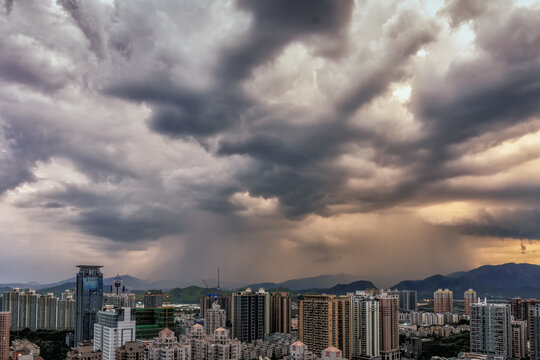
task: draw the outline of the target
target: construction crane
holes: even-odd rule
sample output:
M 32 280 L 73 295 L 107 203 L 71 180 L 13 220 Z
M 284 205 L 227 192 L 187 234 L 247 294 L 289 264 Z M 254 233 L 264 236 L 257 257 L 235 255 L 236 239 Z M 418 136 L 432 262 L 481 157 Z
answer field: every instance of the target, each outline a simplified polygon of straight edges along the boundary
M 202 280 L 206 287 L 208 291 L 208 296 L 213 298 L 215 302 L 218 298 L 218 294 L 212 293 L 209 292 L 211 291 L 208 285 L 204 279 Z M 218 292 L 219 294 L 219 290 L 218 288 Z

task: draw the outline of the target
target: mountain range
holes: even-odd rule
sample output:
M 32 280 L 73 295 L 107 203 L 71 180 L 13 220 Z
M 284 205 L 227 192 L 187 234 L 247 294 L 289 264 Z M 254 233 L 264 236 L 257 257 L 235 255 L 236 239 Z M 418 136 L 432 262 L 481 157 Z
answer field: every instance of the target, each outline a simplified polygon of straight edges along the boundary
M 402 281 L 391 288 L 414 290 L 418 291 L 420 297 L 431 297 L 435 289 L 442 288 L 447 288 L 453 290 L 455 298 L 462 298 L 464 291 L 470 288 L 476 290 L 479 296 L 494 298 L 505 298 L 518 296 L 523 297 L 540 297 L 540 265 L 522 263 L 518 264 L 514 263 L 509 263 L 500 265 L 487 265 L 476 268 L 472 270 L 453 273 L 445 276 L 441 275 L 437 275 L 431 276 L 422 280 L 410 281 Z
M 492 298 L 525 297 L 540 297 L 540 265 L 521 263 L 522 264 L 509 263 L 500 265 L 486 265 L 467 271 L 456 272 L 448 275 L 434 275 L 421 280 L 404 280 L 391 287 L 393 289 L 417 290 L 420 298 L 430 298 L 438 288 L 447 288 L 453 290 L 455 299 L 462 298 L 465 290 L 472 288 L 476 290 L 479 296 Z M 342 274 L 336 274 L 294 279 L 279 283 L 267 282 L 251 284 L 240 288 L 250 287 L 255 290 L 261 287 L 270 290 L 288 291 L 293 294 L 320 293 L 337 294 L 377 287 L 371 281 L 359 280 L 357 276 Z M 179 301 L 192 300 L 214 290 L 196 286 L 179 287 L 169 286 L 164 282 L 156 282 L 143 280 L 127 275 L 122 275 L 126 288 L 133 290 L 144 290 L 154 288 L 170 289 L 171 296 Z M 0 289 L 13 288 L 17 287 L 34 289 L 42 293 L 49 292 L 59 293 L 66 289 L 71 289 L 75 287 L 75 277 L 51 284 L 39 284 L 35 282 L 25 283 L 0 284 Z M 111 285 L 114 277 L 104 279 L 104 286 Z

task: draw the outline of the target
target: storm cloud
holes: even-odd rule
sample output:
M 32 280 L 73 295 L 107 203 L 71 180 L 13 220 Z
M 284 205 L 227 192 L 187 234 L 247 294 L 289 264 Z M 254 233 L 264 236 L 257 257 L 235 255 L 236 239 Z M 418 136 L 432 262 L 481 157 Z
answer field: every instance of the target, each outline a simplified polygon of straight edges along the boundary
M 422 246 L 434 256 L 401 274 L 414 277 L 475 266 L 474 251 L 503 239 L 516 239 L 515 251 L 521 255 L 521 241 L 540 239 L 537 207 L 540 158 L 540 5 L 506 1 L 474 3 L 463 1 L 434 2 L 398 1 L 271 0 L 253 1 L 122 1 L 35 0 L 21 2 L 5 1 L 0 21 L 0 105 L 0 182 L 2 225 L 11 228 L 0 234 L 0 244 L 21 260 L 52 267 L 50 277 L 69 271 L 78 258 L 105 263 L 114 272 L 130 272 L 140 277 L 198 279 L 219 265 L 236 282 L 278 280 L 306 275 L 345 272 L 386 282 L 397 280 L 394 267 L 377 274 L 371 259 L 383 253 L 396 260 Z M 70 244 L 67 260 L 55 265 L 47 251 L 22 259 L 33 244 Z M 14 267 L 0 265 L 1 273 L 14 274 Z M 244 267 L 252 265 L 258 269 L 247 273 Z

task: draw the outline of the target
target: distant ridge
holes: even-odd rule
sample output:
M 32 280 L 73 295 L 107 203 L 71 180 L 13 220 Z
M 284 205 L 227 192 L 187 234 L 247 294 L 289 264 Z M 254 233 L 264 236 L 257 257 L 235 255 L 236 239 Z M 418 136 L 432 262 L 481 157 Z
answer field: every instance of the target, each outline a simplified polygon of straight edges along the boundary
M 318 276 L 294 279 L 279 283 L 266 282 L 253 284 L 246 286 L 255 289 L 262 287 L 266 289 L 283 287 L 295 291 L 314 288 L 319 289 L 325 289 L 330 288 L 338 284 L 348 284 L 358 280 L 357 276 L 345 274 L 338 274 L 334 275 L 320 275 Z
M 390 288 L 417 290 L 420 297 L 429 298 L 433 297 L 433 292 L 439 288 L 447 288 L 453 290 L 455 299 L 463 298 L 463 292 L 469 288 L 475 289 L 480 296 L 492 298 L 531 297 L 540 298 L 540 265 L 524 263 L 508 263 L 499 265 L 486 265 L 467 271 L 461 271 L 445 275 L 433 275 L 421 280 L 403 280 Z M 243 289 L 250 287 L 255 290 L 263 286 L 266 290 L 277 289 L 288 291 L 292 294 L 307 293 L 320 294 L 318 293 L 338 294 L 371 288 L 376 288 L 375 284 L 366 280 L 358 280 L 357 276 L 342 274 L 335 275 L 323 275 L 289 280 L 281 283 L 266 282 L 253 284 L 236 289 Z M 171 282 L 148 281 L 127 275 L 122 275 L 126 288 L 133 290 L 147 290 L 153 288 L 174 289 L 180 298 L 192 299 L 200 293 L 206 293 L 207 289 L 197 286 L 170 286 Z M 0 290 L 5 291 L 10 288 L 27 288 L 34 289 L 42 293 L 49 292 L 59 293 L 66 289 L 74 288 L 75 277 L 51 284 L 25 283 L 0 284 Z M 110 286 L 114 277 L 104 279 L 104 286 Z M 184 292 L 179 290 L 191 288 Z
M 463 292 L 469 288 L 473 288 L 480 296 L 484 296 L 492 298 L 527 297 L 540 297 L 540 265 L 524 263 L 508 263 L 499 265 L 485 265 L 469 271 L 462 271 L 450 274 L 445 276 L 441 275 L 434 275 L 421 280 L 409 281 L 402 281 L 391 288 L 417 290 L 420 296 L 425 297 L 432 297 L 435 290 L 439 288 L 448 288 L 454 292 L 454 298 L 463 298 Z

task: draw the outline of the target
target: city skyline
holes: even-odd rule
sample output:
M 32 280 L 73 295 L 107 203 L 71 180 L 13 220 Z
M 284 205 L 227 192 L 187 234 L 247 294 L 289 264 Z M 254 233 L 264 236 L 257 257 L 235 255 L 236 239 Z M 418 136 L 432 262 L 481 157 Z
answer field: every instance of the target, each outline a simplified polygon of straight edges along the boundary
M 201 279 L 213 279 L 216 267 L 222 270 L 222 278 L 247 284 L 329 274 L 351 274 L 385 287 L 402 280 L 471 269 L 481 265 L 511 262 L 540 264 L 539 186 L 540 180 L 540 36 L 538 32 L 539 1 L 501 0 L 487 2 L 407 0 L 376 1 L 330 0 L 144 1 L 4 0 L 0 6 L 0 70 L 0 283 L 35 281 L 45 283 L 70 278 L 76 263 L 101 263 L 111 275 L 128 274 L 144 279 L 191 281 L 201 286 Z

